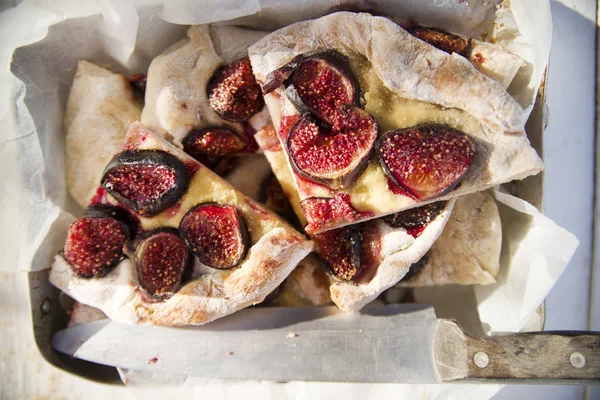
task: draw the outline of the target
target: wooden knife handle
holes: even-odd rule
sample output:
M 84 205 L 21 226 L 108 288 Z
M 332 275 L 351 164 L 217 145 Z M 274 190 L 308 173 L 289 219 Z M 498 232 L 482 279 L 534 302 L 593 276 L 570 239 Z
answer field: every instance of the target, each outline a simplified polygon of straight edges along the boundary
M 501 335 L 482 338 L 477 338 L 466 335 L 453 322 L 443 321 L 447 324 L 449 322 L 455 327 L 447 326 L 444 333 L 450 333 L 445 349 L 437 345 L 440 341 L 436 340 L 436 359 L 442 380 L 489 380 L 514 383 L 548 383 L 571 384 L 600 383 L 600 333 L 585 331 L 538 332 Z M 438 357 L 438 351 L 443 350 L 453 352 L 460 358 L 466 359 L 466 363 L 453 360 L 465 373 L 444 376 L 444 366 L 440 366 L 440 358 L 446 357 L 446 363 L 450 354 Z M 456 340 L 462 334 L 465 346 L 458 346 Z

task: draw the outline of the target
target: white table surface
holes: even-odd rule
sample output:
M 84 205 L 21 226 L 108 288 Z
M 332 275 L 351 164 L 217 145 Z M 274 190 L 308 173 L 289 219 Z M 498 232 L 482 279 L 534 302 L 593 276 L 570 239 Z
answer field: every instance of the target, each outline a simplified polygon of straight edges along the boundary
M 572 329 L 600 329 L 600 316 L 590 320 L 590 285 L 592 267 L 593 229 L 595 118 L 595 50 L 596 0 L 563 0 L 552 4 L 554 24 L 553 45 L 548 80 L 548 103 L 550 110 L 550 123 L 545 136 L 544 153 L 546 164 L 546 180 L 545 195 L 546 213 L 560 225 L 574 233 L 582 243 L 566 271 L 548 297 L 546 330 Z M 52 366 L 40 360 L 32 340 L 27 304 L 14 302 L 15 296 L 27 296 L 25 274 L 0 274 L 0 370 L 3 376 L 0 386 L 0 398 L 13 398 L 18 393 L 20 398 L 30 398 L 41 394 L 39 384 L 47 378 L 61 373 Z M 582 387 L 508 386 L 495 396 L 494 400 L 515 399 L 584 399 L 586 389 Z M 74 377 L 67 386 L 63 384 L 45 392 L 43 398 L 71 398 L 102 399 L 111 397 L 111 388 Z M 9 362 L 16 357 L 24 357 L 33 361 L 26 367 L 15 369 Z M 600 394 L 596 391 L 587 394 L 591 399 Z M 12 386 L 19 381 L 20 387 Z

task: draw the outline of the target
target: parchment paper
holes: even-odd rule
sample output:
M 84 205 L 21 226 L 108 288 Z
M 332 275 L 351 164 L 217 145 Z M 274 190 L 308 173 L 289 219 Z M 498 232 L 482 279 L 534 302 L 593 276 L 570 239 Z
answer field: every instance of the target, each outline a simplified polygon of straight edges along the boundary
M 217 21 L 266 29 L 321 15 L 333 9 L 352 9 L 373 10 L 415 19 L 424 24 L 437 26 L 479 38 L 492 39 L 523 57 L 526 62 L 509 90 L 526 109 L 530 110 L 546 65 L 550 46 L 551 26 L 548 0 L 443 0 L 351 1 L 349 5 L 339 0 L 306 0 L 299 2 L 268 0 L 213 0 L 201 2 L 186 0 L 168 2 L 139 0 L 133 1 L 104 0 L 100 1 L 63 0 L 46 2 L 24 0 L 17 8 L 8 10 L 0 16 L 0 98 L 0 166 L 2 171 L 0 209 L 3 225 L 0 235 L 4 250 L 0 253 L 0 269 L 11 272 L 43 269 L 49 266 L 54 255 L 62 246 L 69 222 L 82 212 L 67 195 L 64 182 L 64 147 L 62 117 L 77 60 L 86 59 L 128 73 L 145 72 L 152 58 L 184 35 L 186 27 L 178 24 L 193 24 Z M 511 229 L 504 233 L 515 234 L 503 252 L 503 263 L 510 267 L 496 286 L 475 289 L 473 293 L 484 331 L 516 331 L 538 306 L 566 266 L 577 245 L 577 240 L 520 200 L 499 195 L 497 199 L 507 205 L 502 212 L 503 225 Z M 185 380 L 185 385 L 192 385 L 195 394 L 222 393 L 231 398 L 257 389 L 267 398 L 318 398 L 317 394 L 363 394 L 362 398 L 385 395 L 392 398 L 416 398 L 426 394 L 431 398 L 446 398 L 451 392 L 460 397 L 489 398 L 498 388 L 454 388 L 395 385 L 354 385 L 299 383 L 280 384 L 251 382 L 223 383 Z M 501 304 L 504 309 L 512 309 L 516 296 L 523 301 L 509 313 L 498 311 Z M 524 217 L 516 210 L 526 210 Z

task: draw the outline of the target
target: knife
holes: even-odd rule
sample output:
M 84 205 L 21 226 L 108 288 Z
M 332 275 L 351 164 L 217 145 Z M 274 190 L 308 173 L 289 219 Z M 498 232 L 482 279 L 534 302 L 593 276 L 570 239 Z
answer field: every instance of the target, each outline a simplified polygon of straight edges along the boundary
M 335 307 L 287 308 L 249 308 L 201 327 L 167 327 L 123 324 L 102 320 L 59 331 L 53 337 L 52 346 L 62 353 L 97 363 L 146 372 L 230 379 L 284 381 L 316 381 L 382 383 L 430 383 L 457 382 L 586 384 L 597 383 L 600 378 L 600 334 L 595 332 L 546 332 L 511 334 L 480 338 L 466 335 L 454 321 L 436 318 L 433 307 L 405 304 L 366 308 L 359 314 L 341 314 Z

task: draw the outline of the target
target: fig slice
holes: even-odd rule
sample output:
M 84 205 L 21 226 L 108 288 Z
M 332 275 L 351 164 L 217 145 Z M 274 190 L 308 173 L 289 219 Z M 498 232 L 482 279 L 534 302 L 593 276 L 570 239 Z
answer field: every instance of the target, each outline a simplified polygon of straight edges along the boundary
M 245 57 L 215 71 L 207 86 L 207 96 L 209 106 L 222 118 L 231 122 L 242 122 L 247 120 L 253 115 L 261 110 L 265 106 L 260 87 L 256 81 L 253 73 L 249 58 Z
M 104 206 L 98 207 L 94 206 L 85 213 L 88 214 L 70 224 L 62 254 L 64 258 L 78 276 L 85 278 L 97 278 L 107 275 L 124 257 L 123 248 L 130 236 L 131 230 L 126 221 L 119 219 L 121 212 L 127 212 L 110 206 Z
M 310 111 L 329 124 L 335 126 L 339 125 L 339 107 L 345 104 L 360 106 L 360 86 L 357 79 L 348 67 L 349 63 L 348 59 L 340 53 L 331 50 L 313 56 L 301 62 L 286 82 L 286 94 L 289 100 L 294 104 L 301 114 Z
M 326 273 L 338 280 L 344 281 L 348 281 L 353 279 L 360 269 L 361 265 L 361 260 L 362 236 L 357 224 L 345 227 L 339 228 L 314 235 L 315 251 L 321 261 L 321 265 Z
M 190 264 L 191 258 L 186 244 L 175 229 L 169 228 L 154 231 L 147 234 L 144 238 L 140 240 L 135 249 L 134 258 L 136 271 L 139 284 L 150 296 L 160 299 L 165 299 L 170 297 L 180 289 L 185 272 Z
M 243 138 L 231 129 L 226 127 L 209 127 L 211 128 L 196 129 L 192 130 L 183 140 L 184 151 L 196 158 L 207 156 L 215 156 L 217 157 L 229 155 L 241 152 L 246 148 L 247 144 Z
M 129 150 L 118 154 L 113 158 L 104 171 L 101 183 L 106 190 L 122 204 L 130 208 L 142 216 L 151 217 L 174 205 L 186 191 L 188 186 L 188 175 L 185 165 L 178 159 L 167 152 L 156 150 Z
M 431 222 L 444 208 L 446 204 L 445 200 L 437 202 L 431 203 L 424 206 L 414 208 L 383 217 L 383 221 L 388 225 L 394 228 L 399 228 L 412 229 L 424 226 Z
M 464 175 L 473 159 L 476 146 L 474 140 L 463 132 L 441 124 L 427 124 L 389 132 L 382 136 L 375 145 L 375 149 L 383 169 L 387 176 L 397 185 L 418 199 L 427 199 L 441 195 L 453 189 Z
M 360 86 L 357 79 L 350 69 L 348 58 L 337 51 L 329 50 L 308 56 L 300 55 L 284 66 L 272 72 L 267 76 L 263 91 L 266 94 L 274 90 L 281 85 L 285 85 L 285 91 L 288 98 L 301 113 L 312 112 L 319 118 L 331 125 L 335 126 L 339 113 L 338 108 L 343 104 L 360 106 Z
M 468 59 L 471 47 L 471 40 L 442 30 L 415 25 L 415 26 L 408 28 L 409 33 L 416 37 L 449 54 L 456 53 Z
M 362 172 L 366 166 L 378 134 L 377 125 L 373 117 L 363 110 L 349 105 L 343 105 L 340 109 L 343 114 L 344 122 L 339 130 L 333 129 L 321 123 L 310 114 L 306 114 L 292 127 L 286 143 L 292 166 L 301 176 L 334 189 L 340 189 L 349 186 Z
M 179 232 L 192 252 L 200 262 L 210 267 L 218 269 L 227 269 L 237 266 L 244 258 L 247 252 L 249 235 L 245 223 L 234 206 L 209 203 L 199 205 L 188 211 L 182 219 L 179 226 Z

